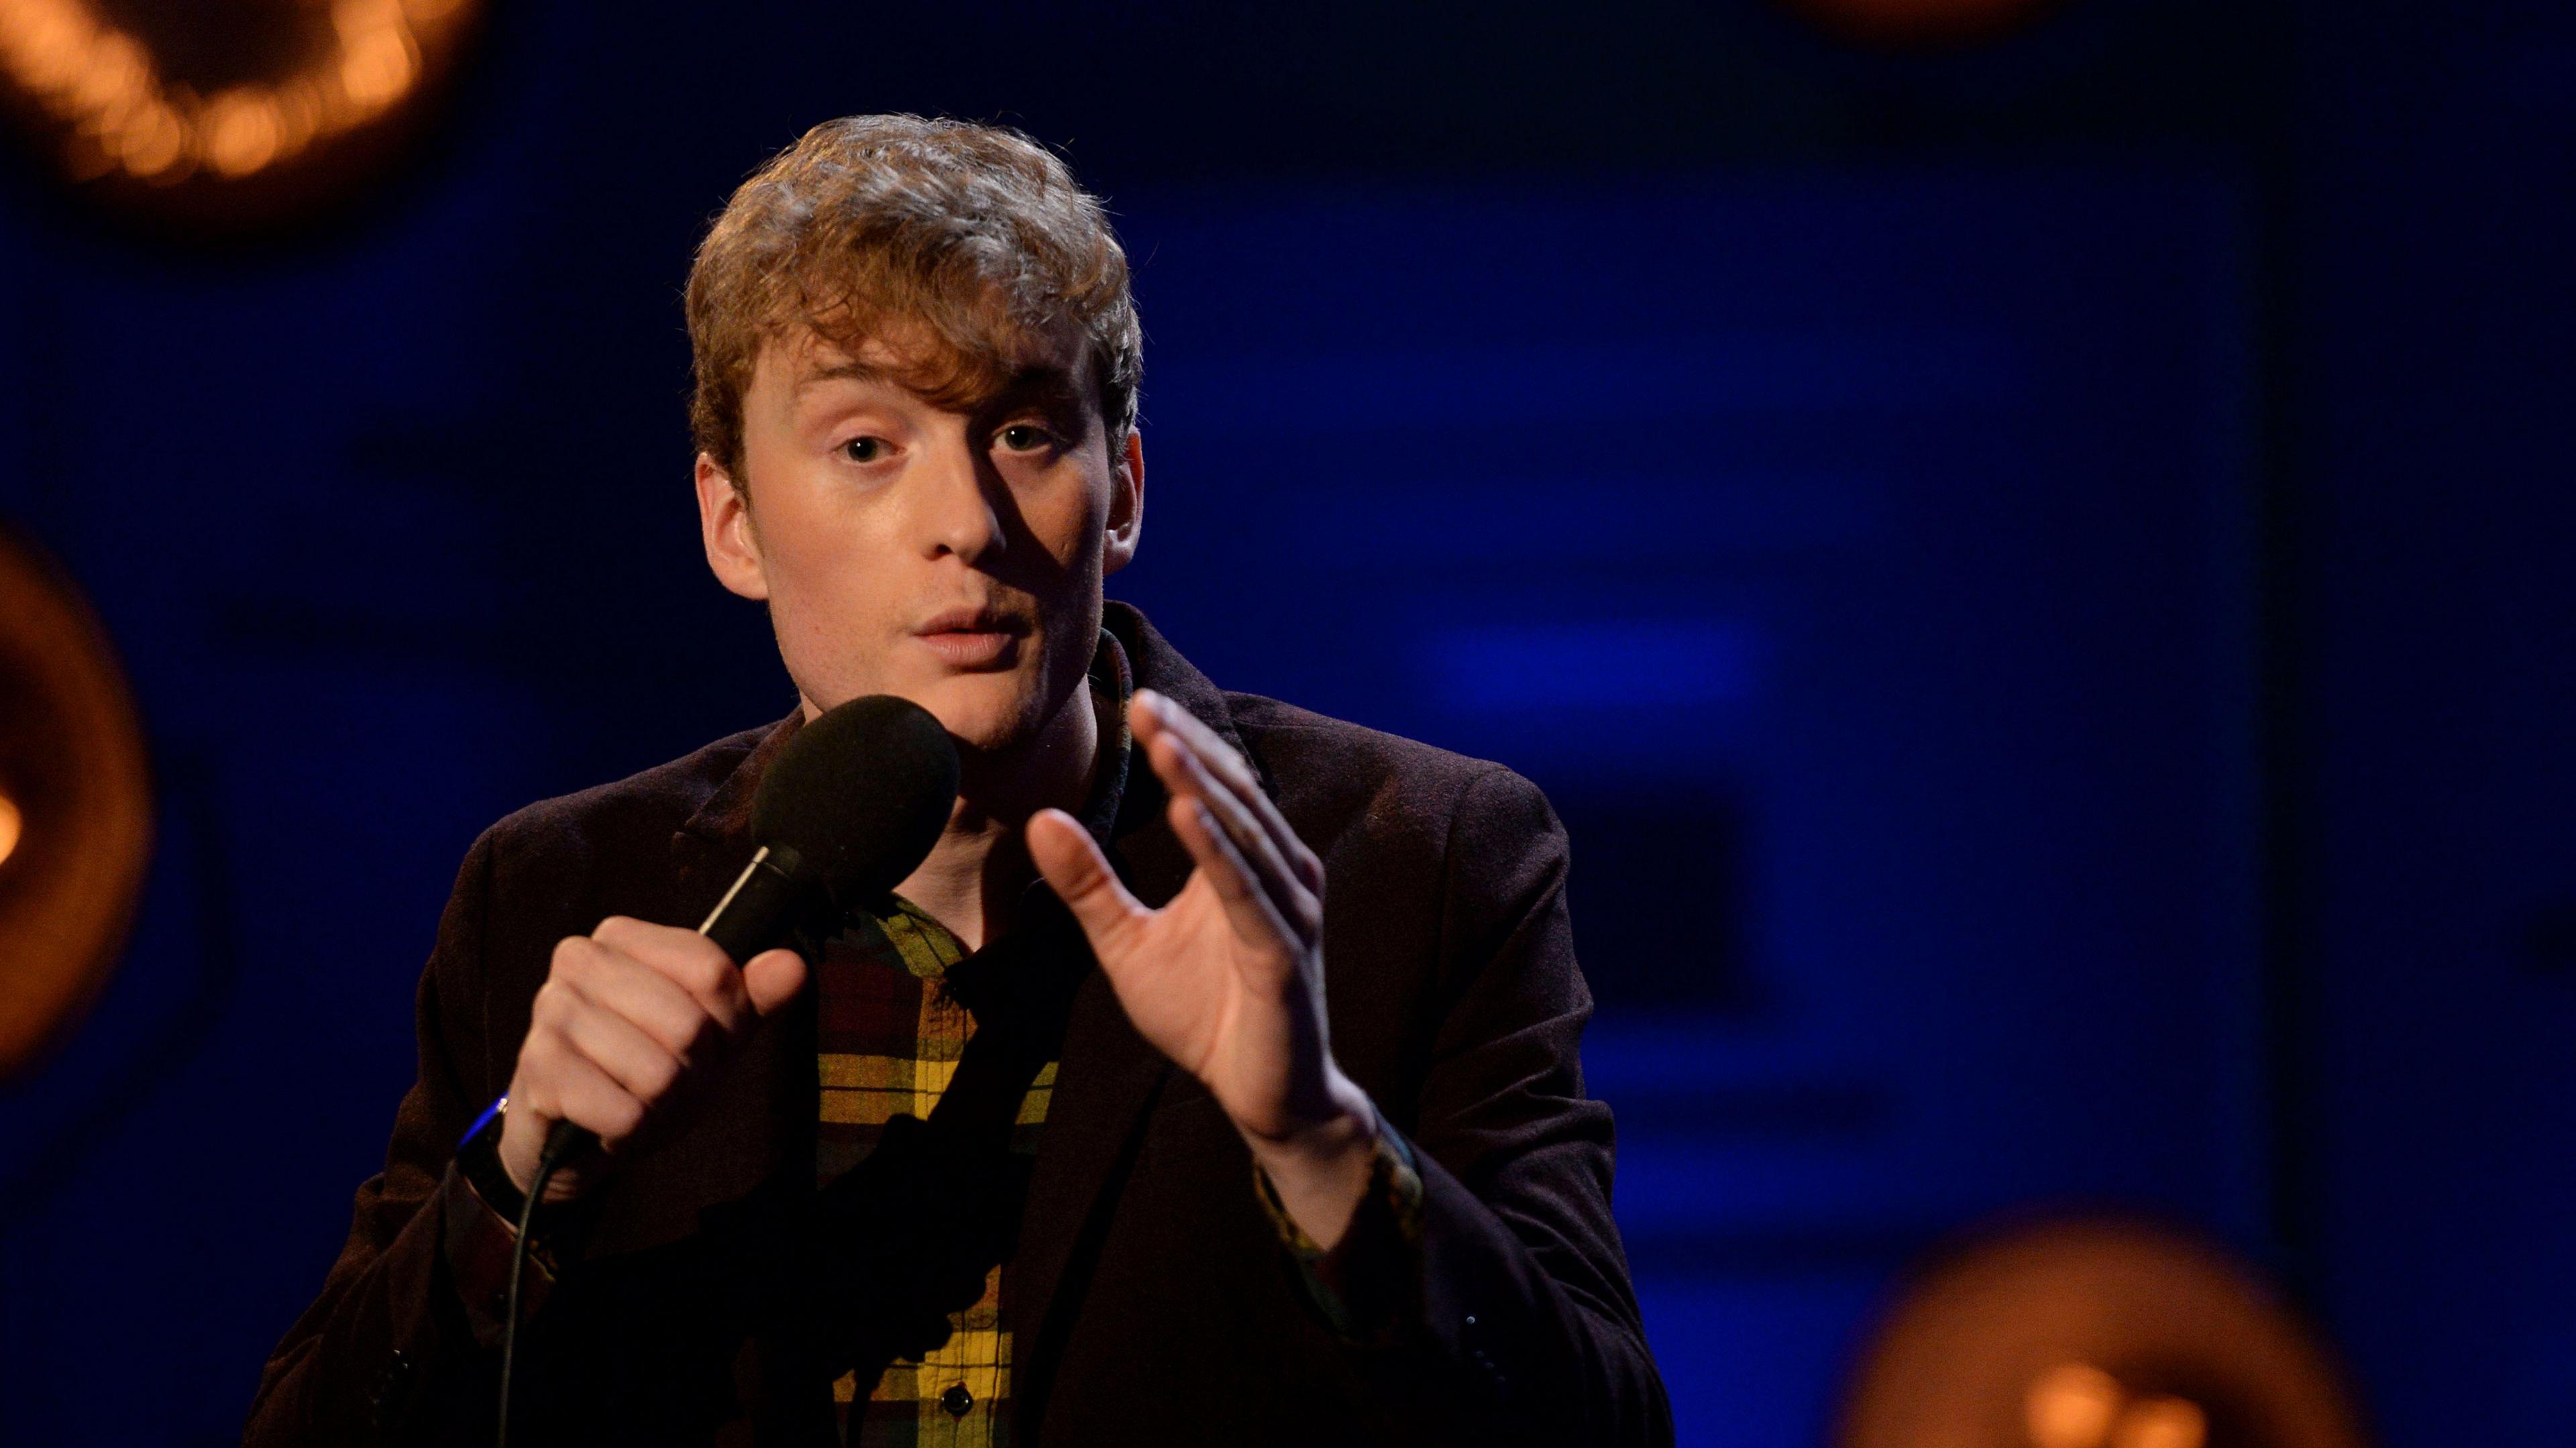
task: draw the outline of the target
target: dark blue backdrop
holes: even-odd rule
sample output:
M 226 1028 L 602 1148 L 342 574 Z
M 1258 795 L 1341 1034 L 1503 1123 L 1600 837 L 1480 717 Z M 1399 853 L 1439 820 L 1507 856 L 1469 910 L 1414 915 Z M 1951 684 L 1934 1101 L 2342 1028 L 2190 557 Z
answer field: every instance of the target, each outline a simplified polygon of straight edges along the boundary
M 996 4 L 877 16 L 763 0 L 709 16 L 535 0 L 508 8 L 429 150 L 357 212 L 270 248 L 214 256 L 114 233 L 25 173 L 0 194 L 0 512 L 67 561 L 126 651 L 162 773 L 162 845 L 128 963 L 88 1024 L 41 1074 L 0 1091 L 0 1431 L 19 1442 L 222 1442 L 234 1437 L 262 1356 L 318 1284 L 410 1072 L 409 993 L 456 858 L 491 818 L 783 713 L 790 696 L 760 617 L 705 577 L 687 494 L 677 290 L 697 228 L 747 166 L 817 118 L 872 107 L 1004 116 L 1061 145 L 1112 201 L 1139 267 L 1151 487 L 1142 560 L 1116 583 L 1219 680 L 1508 762 L 1544 784 L 1574 831 L 1577 936 L 1603 1006 L 1586 1063 L 1622 1123 L 1617 1205 L 1686 1443 L 1814 1444 L 1861 1332 L 1906 1261 L 1944 1235 L 2034 1203 L 2129 1203 L 2194 1223 L 2280 1273 L 2342 1347 L 2389 1444 L 2555 1441 L 2576 1404 L 2576 1246 L 2569 1242 L 2576 954 L 2570 502 L 2557 465 L 2576 223 L 2576 24 L 2555 10 L 2073 0 L 2021 38 L 1943 57 L 1868 58 L 1755 3 L 1490 8 L 1464 27 L 1431 10 L 1356 6 L 1199 20 Z

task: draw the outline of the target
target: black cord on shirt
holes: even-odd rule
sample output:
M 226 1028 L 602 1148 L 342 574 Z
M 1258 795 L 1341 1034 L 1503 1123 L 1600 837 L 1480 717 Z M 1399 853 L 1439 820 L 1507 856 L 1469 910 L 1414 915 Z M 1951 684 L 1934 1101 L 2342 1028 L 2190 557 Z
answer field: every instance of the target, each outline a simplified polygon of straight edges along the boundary
M 521 1286 L 537 1205 L 542 1201 L 551 1178 L 578 1138 L 574 1133 L 559 1131 L 550 1132 L 524 1197 L 513 1244 L 506 1291 L 506 1316 L 502 1337 L 498 1417 L 493 1448 L 506 1448 L 511 1408 L 515 1343 L 520 1317 Z

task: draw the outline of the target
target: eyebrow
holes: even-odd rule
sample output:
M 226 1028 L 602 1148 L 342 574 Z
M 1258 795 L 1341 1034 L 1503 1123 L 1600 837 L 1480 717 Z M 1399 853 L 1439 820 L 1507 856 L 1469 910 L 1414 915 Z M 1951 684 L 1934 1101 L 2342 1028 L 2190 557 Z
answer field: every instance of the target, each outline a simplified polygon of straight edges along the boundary
M 982 405 L 1019 400 L 1072 403 L 1080 399 L 1082 389 L 1072 374 L 1061 368 L 1050 366 L 1034 366 L 1018 371 Z
M 826 382 L 844 380 L 880 383 L 895 385 L 885 369 L 860 361 L 848 361 L 837 365 L 808 372 L 796 382 L 792 392 L 800 395 L 813 387 Z
M 1021 368 L 990 394 L 974 400 L 965 410 L 969 412 L 1024 402 L 1063 405 L 1078 403 L 1082 390 L 1074 375 L 1062 367 L 1040 364 Z M 889 386 L 911 393 L 895 371 L 862 361 L 850 360 L 807 373 L 797 381 L 790 396 L 801 397 L 815 386 L 834 381 L 853 381 Z

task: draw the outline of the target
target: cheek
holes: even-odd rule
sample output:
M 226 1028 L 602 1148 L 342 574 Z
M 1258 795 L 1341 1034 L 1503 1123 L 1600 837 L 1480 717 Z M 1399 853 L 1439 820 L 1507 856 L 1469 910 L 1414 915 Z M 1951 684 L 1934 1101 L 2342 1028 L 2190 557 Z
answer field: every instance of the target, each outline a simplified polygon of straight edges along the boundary
M 858 510 L 833 506 L 827 494 L 812 487 L 780 488 L 764 514 L 763 544 L 775 589 L 804 596 L 829 596 L 843 591 L 857 570 L 847 568 L 847 561 L 868 547 L 866 515 Z
M 865 516 L 799 501 L 772 514 L 764 544 L 772 617 L 783 647 L 795 647 L 809 666 L 825 662 L 815 651 L 834 657 L 836 669 L 850 662 L 839 658 L 859 640 L 874 635 L 899 608 L 887 597 L 889 568 L 859 565 L 882 554 L 869 537 Z
M 1027 513 L 1032 529 L 1061 568 L 1077 574 L 1089 571 L 1099 558 L 1107 511 L 1107 489 L 1100 479 L 1078 471 L 1064 479 L 1061 486 L 1047 489 Z

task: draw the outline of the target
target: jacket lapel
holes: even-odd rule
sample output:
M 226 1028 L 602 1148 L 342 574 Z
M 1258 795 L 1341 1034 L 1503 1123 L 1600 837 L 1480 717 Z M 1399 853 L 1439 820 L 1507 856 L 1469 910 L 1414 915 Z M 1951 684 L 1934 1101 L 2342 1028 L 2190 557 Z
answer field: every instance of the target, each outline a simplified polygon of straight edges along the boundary
M 1081 1273 L 1067 1274 L 1096 1216 L 1105 1216 L 1140 1138 L 1144 1118 L 1173 1064 L 1134 1031 L 1106 976 L 1094 969 L 1074 999 L 1015 1253 L 1006 1271 L 1016 1359 L 1027 1367 L 1012 1392 L 1022 1414 L 1035 1413 L 1036 1387 L 1051 1364 L 1054 1341 L 1081 1299 Z M 1160 905 L 1177 893 L 1189 874 L 1186 855 L 1168 829 L 1155 828 L 1117 839 L 1116 863 L 1129 888 L 1149 905 Z M 1148 772 L 1128 785 L 1152 793 L 1149 817 L 1159 822 L 1162 795 Z
M 1134 1031 L 1106 976 L 1094 970 L 1075 998 L 1038 1152 L 1018 1248 L 1006 1272 L 1015 1365 L 1012 1392 L 1018 1441 L 1034 1443 L 1050 1375 L 1083 1300 L 1090 1265 L 1144 1133 L 1148 1114 L 1174 1068 L 1169 1059 Z M 1112 835 L 1111 860 L 1130 891 L 1149 907 L 1164 906 L 1184 887 L 1195 865 L 1166 821 L 1167 795 L 1149 764 L 1133 759 Z M 1214 728 L 1233 748 L 1243 749 L 1223 694 L 1173 649 L 1132 607 L 1112 602 L 1104 621 L 1128 651 L 1135 685 L 1162 693 Z

